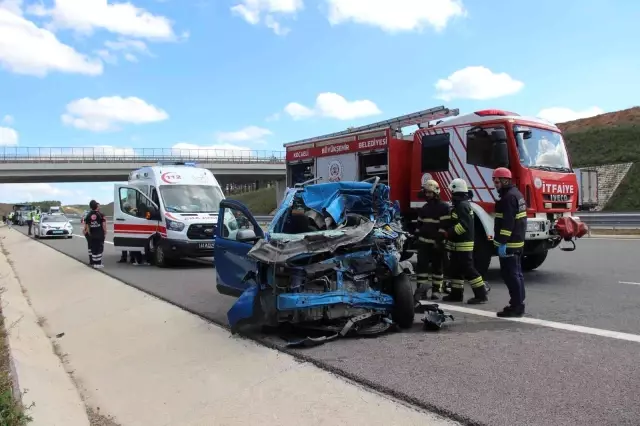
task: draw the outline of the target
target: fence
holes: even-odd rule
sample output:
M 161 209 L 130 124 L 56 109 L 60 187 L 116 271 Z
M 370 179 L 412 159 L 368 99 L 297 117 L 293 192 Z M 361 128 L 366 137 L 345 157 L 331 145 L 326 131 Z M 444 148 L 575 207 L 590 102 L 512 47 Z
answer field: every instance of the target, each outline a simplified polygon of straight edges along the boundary
M 640 229 L 640 213 L 634 212 L 578 212 L 577 214 L 583 222 L 593 229 Z
M 0 150 L 0 163 L 152 163 L 163 161 L 188 161 L 218 163 L 269 163 L 282 164 L 285 160 L 285 151 L 249 150 L 199 149 L 169 148 L 113 148 L 109 147 L 77 148 L 52 147 L 48 148 L 20 147 L 5 147 Z

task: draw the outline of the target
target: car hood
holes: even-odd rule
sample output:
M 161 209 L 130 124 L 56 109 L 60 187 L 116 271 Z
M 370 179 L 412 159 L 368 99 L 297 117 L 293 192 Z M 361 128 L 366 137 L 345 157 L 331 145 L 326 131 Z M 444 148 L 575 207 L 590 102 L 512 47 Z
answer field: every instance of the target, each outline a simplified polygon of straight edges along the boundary
M 303 234 L 269 234 L 269 239 L 260 239 L 249 252 L 249 257 L 262 262 L 269 263 L 285 263 L 294 258 L 327 252 L 333 252 L 338 248 L 346 245 L 355 244 L 363 240 L 373 231 L 375 226 L 373 222 L 366 222 L 358 226 L 333 230 L 322 231 Z

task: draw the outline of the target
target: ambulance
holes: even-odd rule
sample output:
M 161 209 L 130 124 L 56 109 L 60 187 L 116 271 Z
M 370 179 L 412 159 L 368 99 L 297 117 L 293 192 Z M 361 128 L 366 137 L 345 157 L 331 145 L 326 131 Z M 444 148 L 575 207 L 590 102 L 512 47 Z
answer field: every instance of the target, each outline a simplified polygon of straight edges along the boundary
M 213 174 L 207 169 L 199 167 L 194 163 L 174 162 L 164 162 L 154 166 L 144 167 L 130 172 L 127 184 L 116 184 L 114 188 L 114 233 L 113 242 L 116 249 L 127 251 L 145 251 L 152 254 L 154 263 L 159 267 L 169 266 L 180 258 L 192 258 L 213 257 L 215 236 L 220 202 L 225 198 L 222 189 Z

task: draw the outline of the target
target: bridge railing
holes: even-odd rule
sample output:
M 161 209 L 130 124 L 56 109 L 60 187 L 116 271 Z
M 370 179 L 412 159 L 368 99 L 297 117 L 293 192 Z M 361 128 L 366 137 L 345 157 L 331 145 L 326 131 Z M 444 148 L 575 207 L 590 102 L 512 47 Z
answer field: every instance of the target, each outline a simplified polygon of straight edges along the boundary
M 125 148 L 103 147 L 49 147 L 45 148 L 35 147 L 1 147 L 0 152 L 0 163 L 121 163 L 125 162 L 138 163 L 151 163 L 159 161 L 188 161 L 222 163 L 271 163 L 280 164 L 285 162 L 285 151 L 255 150 L 233 150 L 201 148 L 197 149 L 181 148 Z

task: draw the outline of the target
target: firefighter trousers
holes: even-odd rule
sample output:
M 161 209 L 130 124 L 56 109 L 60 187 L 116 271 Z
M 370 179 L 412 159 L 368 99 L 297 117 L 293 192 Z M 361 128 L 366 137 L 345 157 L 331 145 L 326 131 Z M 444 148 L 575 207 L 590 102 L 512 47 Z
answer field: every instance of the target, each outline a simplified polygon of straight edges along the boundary
M 431 286 L 433 292 L 436 293 L 442 292 L 443 280 L 443 263 L 444 251 L 432 244 L 423 243 L 419 245 L 418 249 L 417 276 L 417 281 L 418 287 L 426 289 Z
M 467 281 L 473 290 L 474 289 L 484 286 L 484 282 L 482 277 L 475 267 L 473 257 L 473 251 L 454 251 L 451 252 L 449 272 L 451 276 L 451 289 L 458 289 L 461 293 L 464 288 L 464 282 Z
M 521 263 L 522 253 L 515 253 L 506 257 L 499 257 L 501 276 L 508 289 L 510 297 L 509 306 L 516 308 L 520 308 L 524 306 L 525 294 L 524 278 Z

